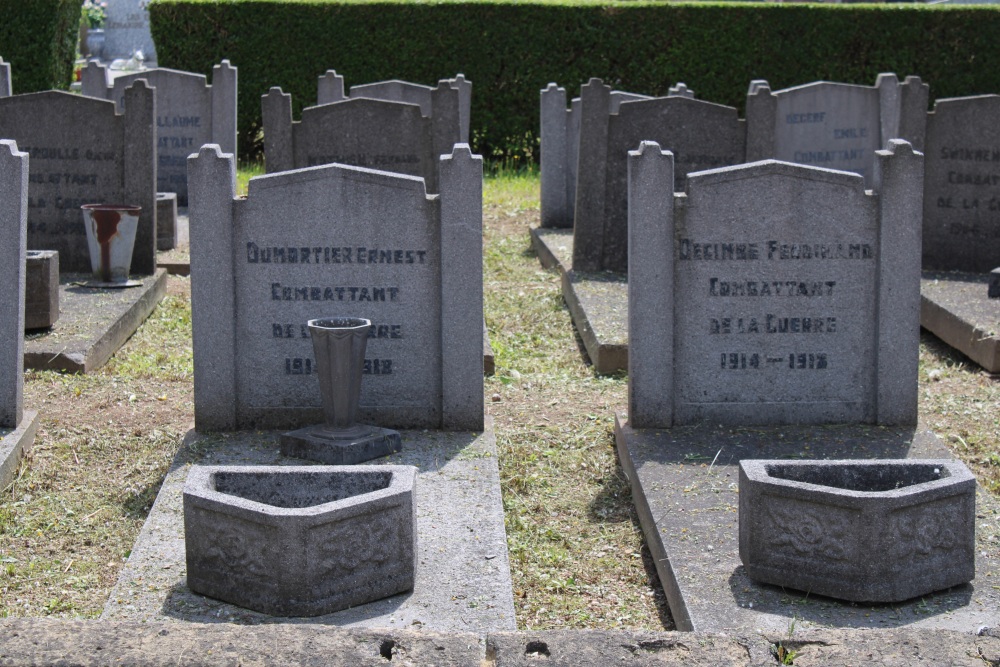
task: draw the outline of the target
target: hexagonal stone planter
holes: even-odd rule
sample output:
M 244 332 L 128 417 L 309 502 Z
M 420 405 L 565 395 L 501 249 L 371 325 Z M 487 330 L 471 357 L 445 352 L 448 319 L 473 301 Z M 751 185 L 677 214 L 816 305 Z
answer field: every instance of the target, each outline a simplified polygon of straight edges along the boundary
M 370 602 L 414 588 L 416 548 L 415 497 L 416 467 L 381 465 L 377 466 L 193 466 L 187 477 L 183 494 L 188 587 L 194 592 L 274 616 L 315 616 Z
M 967 582 L 974 578 L 975 480 L 964 464 L 949 460 L 745 460 L 740 462 L 739 497 L 739 552 L 748 576 L 759 581 L 851 601 L 866 602 L 897 602 Z

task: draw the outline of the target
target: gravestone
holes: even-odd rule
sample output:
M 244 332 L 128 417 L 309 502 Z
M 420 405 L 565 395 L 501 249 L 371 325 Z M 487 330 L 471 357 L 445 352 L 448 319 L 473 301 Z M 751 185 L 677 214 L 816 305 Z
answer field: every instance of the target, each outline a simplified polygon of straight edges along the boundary
M 868 86 L 821 81 L 772 92 L 766 80 L 753 80 L 749 87 L 746 111 L 747 133 L 747 161 L 774 159 L 860 173 L 871 186 L 876 151 L 884 147 L 891 138 L 901 138 L 908 141 L 918 150 L 922 150 L 929 89 L 917 76 L 908 76 L 901 85 L 894 73 L 878 74 L 875 86 Z
M 28 154 L 19 150 L 15 141 L 0 140 L 0 273 L 6 288 L 4 297 L 0 301 L 0 363 L 0 488 L 6 487 L 14 476 L 22 453 L 32 443 L 37 427 L 37 413 L 23 410 L 23 373 L 26 237 L 28 198 Z
M 897 139 L 876 156 L 872 193 L 858 175 L 775 161 L 766 161 L 690 174 L 685 193 L 675 195 L 674 156 L 647 142 L 629 156 L 629 421 L 634 428 L 666 428 L 705 421 L 729 425 L 855 423 L 910 425 L 916 422 L 920 300 L 919 233 L 923 156 Z
M 441 194 L 431 196 L 421 178 L 339 164 L 283 172 L 251 179 L 247 198 L 235 198 L 235 162 L 215 146 L 207 146 L 189 160 L 191 235 L 192 315 L 194 324 L 195 418 L 198 430 L 299 427 L 322 422 L 320 392 L 306 322 L 317 317 L 360 317 L 372 320 L 358 420 L 387 428 L 482 429 L 484 423 L 482 333 L 482 160 L 462 144 L 439 160 Z
M 155 198 L 156 186 L 154 90 L 144 81 L 137 81 L 124 93 L 124 113 L 116 113 L 114 103 L 59 91 L 47 91 L 0 98 L 0 136 L 15 140 L 30 157 L 28 216 L 28 248 L 59 251 L 60 272 L 91 272 L 91 263 L 80 206 L 89 203 L 124 204 L 142 206 L 131 266 L 134 274 L 152 274 L 155 269 Z
M 628 266 L 627 221 L 627 154 L 644 140 L 657 141 L 676 154 L 675 189 L 682 190 L 687 173 L 744 162 L 746 131 L 736 109 L 680 95 L 640 100 L 622 100 L 616 111 L 612 109 L 611 88 L 593 78 L 581 91 L 581 125 L 573 240 L 573 270 L 578 271 L 626 271 Z
M 156 62 L 157 57 L 150 30 L 149 14 L 147 7 L 149 0 L 108 0 L 107 17 L 104 28 L 105 32 L 105 41 L 103 53 L 104 60 L 125 59 L 129 58 L 137 51 L 142 51 L 146 62 Z
M 573 224 L 576 194 L 576 185 L 580 137 L 581 97 L 572 98 L 569 109 L 566 102 L 566 90 L 551 82 L 541 93 L 540 134 L 541 226 L 547 228 L 571 228 Z M 610 91 L 610 107 L 616 113 L 622 101 L 652 99 L 648 96 L 621 91 Z M 679 93 L 687 94 L 685 86 L 683 90 L 672 88 L 670 94 Z
M 433 117 L 425 115 L 417 104 L 358 97 L 303 109 L 300 121 L 292 121 L 292 97 L 273 87 L 262 99 L 262 113 L 266 172 L 270 173 L 333 163 L 391 171 L 424 178 L 429 192 L 438 192 L 438 157 L 451 153 L 453 145 L 459 142 L 459 92 L 445 83 L 432 90 Z
M 0 97 L 9 97 L 12 93 L 12 85 L 10 64 L 4 61 L 0 57 Z
M 226 59 L 213 67 L 212 84 L 208 85 L 205 75 L 163 68 L 152 69 L 118 76 L 113 81 L 107 68 L 98 61 L 91 59 L 81 73 L 82 91 L 84 95 L 115 101 L 121 114 L 126 89 L 139 79 L 145 80 L 156 92 L 156 109 L 157 191 L 176 193 L 179 207 L 187 207 L 186 158 L 205 144 L 212 143 L 219 144 L 225 152 L 237 155 L 237 95 L 238 71 Z
M 989 272 L 1000 260 L 1000 95 L 984 95 L 973 97 L 938 99 L 927 119 L 926 153 L 927 157 L 924 195 L 922 264 L 924 269 L 982 273 Z
M 434 87 L 398 80 L 392 80 L 351 86 L 349 95 L 345 95 L 344 78 L 333 70 L 329 70 L 318 78 L 317 105 L 339 102 L 349 98 L 366 98 L 411 103 L 419 105 L 424 116 L 434 117 Z M 459 92 L 459 123 L 461 143 L 469 143 L 469 132 L 471 109 L 472 84 L 460 73 L 453 78 L 439 81 L 439 86 L 446 84 Z

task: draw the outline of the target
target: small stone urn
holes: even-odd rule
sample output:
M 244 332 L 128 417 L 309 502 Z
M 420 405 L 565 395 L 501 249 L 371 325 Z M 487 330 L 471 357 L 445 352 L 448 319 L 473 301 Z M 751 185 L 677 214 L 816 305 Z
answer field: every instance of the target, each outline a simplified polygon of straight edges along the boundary
M 356 419 L 360 396 L 367 342 L 372 323 L 367 319 L 347 317 L 332 317 L 310 320 L 308 325 L 314 350 L 316 371 L 319 378 L 325 423 L 285 433 L 280 437 L 282 455 L 312 460 L 333 465 L 348 465 L 387 455 L 401 450 L 401 439 L 399 433 L 392 430 L 358 423 Z
M 81 207 L 91 260 L 93 279 L 86 284 L 92 287 L 128 287 L 142 285 L 141 281 L 129 280 L 129 274 L 141 207 L 132 205 L 100 204 L 86 204 Z

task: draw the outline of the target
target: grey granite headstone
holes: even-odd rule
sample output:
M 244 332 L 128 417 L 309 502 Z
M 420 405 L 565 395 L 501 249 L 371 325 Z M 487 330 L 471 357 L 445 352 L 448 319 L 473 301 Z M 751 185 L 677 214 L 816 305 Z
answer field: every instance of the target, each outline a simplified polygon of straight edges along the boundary
M 392 80 L 351 86 L 349 94 L 345 94 L 344 79 L 334 70 L 328 70 L 318 79 L 317 98 L 317 105 L 342 101 L 349 98 L 364 98 L 411 103 L 420 106 L 422 115 L 430 117 L 434 116 L 434 87 L 398 80 Z M 460 142 L 468 144 L 471 107 L 472 84 L 460 72 L 455 78 L 440 81 L 438 85 L 445 84 L 459 92 L 459 112 Z
M 629 421 L 635 428 L 666 428 L 705 421 L 717 425 L 851 423 L 916 424 L 920 296 L 920 232 L 923 156 L 902 140 L 892 140 L 888 150 L 877 152 L 871 192 L 859 175 L 770 160 L 688 175 L 686 192 L 674 195 L 674 156 L 647 142 L 629 155 Z
M 113 81 L 106 67 L 95 60 L 91 60 L 81 73 L 82 91 L 84 95 L 114 101 L 122 112 L 125 91 L 135 80 L 142 79 L 155 89 L 157 106 L 156 128 L 157 134 L 157 191 L 176 193 L 179 207 L 187 207 L 186 158 L 205 144 L 212 143 L 219 144 L 224 151 L 236 155 L 238 70 L 225 60 L 213 67 L 212 84 L 208 85 L 205 75 L 163 68 L 141 71 L 115 77 Z
M 924 269 L 985 273 L 994 268 L 1000 260 L 1000 95 L 979 96 L 936 100 L 933 112 L 928 114 L 926 144 L 927 154 L 923 215 L 923 265 Z
M 922 150 L 929 89 L 917 76 L 908 76 L 901 85 L 894 73 L 883 73 L 878 75 L 875 87 L 822 81 L 772 92 L 766 80 L 756 80 L 750 83 L 746 109 L 747 131 L 747 160 L 775 159 L 860 173 L 871 186 L 876 151 L 884 147 L 891 138 L 907 139 L 917 150 Z
M 446 84 L 440 85 L 431 92 L 433 116 L 425 115 L 417 104 L 360 97 L 304 108 L 301 121 L 292 121 L 292 99 L 279 88 L 273 88 L 261 99 L 266 169 L 268 173 L 334 163 L 385 170 L 425 178 L 429 192 L 438 192 L 438 157 L 451 153 L 454 144 L 459 143 L 459 91 Z
M 0 341 L 4 341 L 0 348 L 0 428 L 13 429 L 18 427 L 23 417 L 23 369 L 26 230 L 28 195 L 28 153 L 20 152 L 15 141 L 0 140 L 0 261 L 0 270 L 5 287 L 4 296 L 0 301 Z
M 103 55 L 106 60 L 131 57 L 136 51 L 142 51 L 146 61 L 156 61 L 157 57 L 150 30 L 149 14 L 147 7 L 149 0 L 108 0 L 107 19 L 104 27 L 105 33 L 105 42 Z
M 1000 299 L 1000 267 L 991 270 L 989 276 L 988 291 L 987 289 L 988 298 L 995 298 Z
M 58 251 L 61 272 L 91 272 L 91 263 L 80 206 L 87 203 L 124 204 L 142 206 L 131 266 L 132 274 L 152 274 L 155 269 L 155 200 L 156 188 L 155 129 L 156 108 L 154 92 L 145 81 L 137 81 L 124 92 L 124 113 L 116 113 L 114 103 L 59 91 L 47 91 L 0 98 L 0 137 L 14 139 L 30 157 L 28 216 L 28 248 Z
M 656 141 L 673 151 L 677 157 L 675 189 L 681 190 L 686 176 L 690 172 L 744 162 L 746 139 L 745 128 L 736 109 L 679 95 L 648 99 L 620 101 L 615 110 L 610 88 L 593 78 L 583 89 L 579 157 L 574 225 L 573 268 L 578 271 L 612 270 L 622 272 L 627 269 L 627 154 L 644 140 Z
M 565 89 L 551 82 L 541 93 L 540 135 L 541 151 L 541 227 L 566 228 L 573 226 L 575 209 L 581 125 L 581 97 L 574 98 L 567 110 Z M 621 91 L 610 91 L 610 105 L 612 112 L 616 112 L 623 101 L 651 99 L 649 96 Z M 686 95 L 691 91 L 671 88 L 671 96 L 676 92 Z
M 346 316 L 369 318 L 374 324 L 367 352 L 358 420 L 379 426 L 480 430 L 484 425 L 482 334 L 482 161 L 462 143 L 439 161 L 441 193 L 431 197 L 421 178 L 340 164 L 293 170 L 251 179 L 247 198 L 235 198 L 235 160 L 211 145 L 189 160 L 192 303 L 194 328 L 195 418 L 198 430 L 297 427 L 322 422 L 320 394 L 306 322 L 317 317 Z
M 10 64 L 4 61 L 0 57 L 0 97 L 7 97 L 12 95 L 12 85 Z

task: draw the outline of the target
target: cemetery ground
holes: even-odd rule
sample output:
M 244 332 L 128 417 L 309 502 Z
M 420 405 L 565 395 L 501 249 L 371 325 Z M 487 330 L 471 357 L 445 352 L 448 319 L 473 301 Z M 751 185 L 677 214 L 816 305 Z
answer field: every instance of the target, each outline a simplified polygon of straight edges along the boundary
M 628 484 L 615 458 L 613 412 L 628 405 L 626 376 L 599 377 L 591 370 L 562 300 L 558 274 L 541 269 L 529 243 L 528 228 L 538 226 L 538 174 L 489 176 L 484 193 L 485 314 L 496 358 L 497 374 L 486 380 L 485 399 L 496 433 L 518 628 L 672 629 L 673 625 L 633 508 Z M 193 420 L 190 284 L 188 278 L 169 276 L 168 295 L 140 329 L 103 369 L 93 375 L 67 375 L 42 370 L 26 373 L 25 406 L 42 412 L 41 426 L 34 445 L 21 464 L 14 482 L 0 495 L 0 616 L 98 617 L 104 606 L 169 466 Z M 920 358 L 920 418 L 942 438 L 992 492 L 1000 495 L 1000 382 L 929 335 L 923 333 Z

